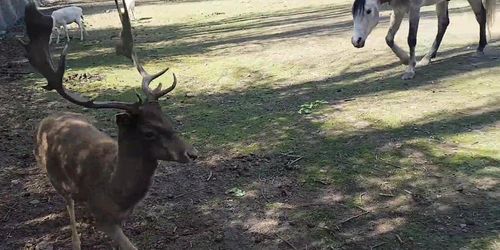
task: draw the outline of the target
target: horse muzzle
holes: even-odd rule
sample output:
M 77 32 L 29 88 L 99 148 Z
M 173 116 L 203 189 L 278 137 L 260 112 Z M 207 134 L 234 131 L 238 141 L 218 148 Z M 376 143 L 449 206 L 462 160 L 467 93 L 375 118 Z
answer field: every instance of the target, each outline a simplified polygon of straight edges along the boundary
M 351 41 L 354 47 L 359 48 L 363 48 L 365 44 L 365 40 L 360 37 L 357 38 L 353 37 Z

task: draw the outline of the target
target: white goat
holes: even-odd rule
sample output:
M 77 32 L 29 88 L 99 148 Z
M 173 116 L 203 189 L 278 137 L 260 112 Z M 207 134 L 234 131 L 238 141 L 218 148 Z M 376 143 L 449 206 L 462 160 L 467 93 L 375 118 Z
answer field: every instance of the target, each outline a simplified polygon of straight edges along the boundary
M 132 20 L 136 20 L 135 13 L 135 0 L 127 0 L 125 1 L 128 13 L 130 13 L 132 17 L 131 18 Z
M 57 43 L 59 43 L 60 33 L 60 28 L 62 25 L 66 33 L 67 41 L 71 40 L 69 37 L 67 25 L 75 22 L 79 26 L 80 34 L 80 40 L 83 41 L 83 33 L 84 29 L 83 20 L 83 11 L 81 7 L 69 6 L 71 7 L 66 7 L 53 11 L 51 15 L 53 20 L 53 27 L 52 34 L 50 38 L 49 45 L 52 41 L 52 37 L 57 31 Z M 88 33 L 85 31 L 86 35 Z

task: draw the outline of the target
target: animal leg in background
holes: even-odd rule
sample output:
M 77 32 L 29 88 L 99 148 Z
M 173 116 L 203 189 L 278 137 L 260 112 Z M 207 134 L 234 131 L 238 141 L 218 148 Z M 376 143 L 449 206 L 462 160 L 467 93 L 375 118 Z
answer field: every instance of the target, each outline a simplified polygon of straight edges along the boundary
M 410 58 L 407 70 L 402 77 L 403 80 L 408 80 L 413 78 L 415 74 L 416 60 L 415 53 L 415 49 L 417 42 L 417 35 L 420 16 L 420 6 L 410 6 L 409 13 L 409 25 L 408 42 L 410 53 Z
M 387 34 L 385 39 L 387 44 L 392 50 L 396 56 L 400 59 L 401 63 L 407 65 L 409 62 L 409 58 L 408 53 L 401 48 L 396 44 L 395 45 L 394 39 L 396 34 L 399 29 L 405 14 L 405 12 L 401 11 L 394 10 L 391 14 L 390 21 L 390 26 Z
M 80 32 L 80 40 L 83 41 L 83 35 L 84 27 L 81 16 L 80 18 L 77 19 L 76 22 L 79 28 Z
M 68 29 L 67 24 L 64 24 L 62 25 L 64 29 L 66 34 L 67 42 L 71 41 L 70 40 Z
M 425 55 L 417 65 L 417 67 L 419 66 L 423 66 L 428 65 L 431 61 L 431 59 L 435 58 L 440 45 L 447 28 L 449 24 L 448 5 L 448 1 L 444 1 L 439 3 L 436 5 L 436 10 L 438 21 L 438 29 L 436 37 L 432 46 L 428 53 Z
M 487 15 L 486 10 L 483 5 L 482 1 L 468 0 L 469 3 L 475 15 L 477 21 L 480 27 L 480 37 L 479 44 L 477 48 L 477 53 L 480 54 L 484 54 L 483 51 L 486 45 L 487 45 L 486 32 Z
M 57 30 L 57 38 L 56 43 L 58 44 L 60 41 L 60 36 L 61 30 L 60 32 L 60 27 L 58 27 Z

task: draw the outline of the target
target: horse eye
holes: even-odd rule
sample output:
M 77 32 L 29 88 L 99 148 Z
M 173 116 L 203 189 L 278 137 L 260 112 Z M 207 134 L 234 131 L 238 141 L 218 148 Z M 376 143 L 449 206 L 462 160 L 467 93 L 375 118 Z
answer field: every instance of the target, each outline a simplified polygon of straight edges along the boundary
M 371 9 L 368 9 L 366 12 L 366 14 L 369 14 L 367 15 L 371 14 L 372 10 L 371 12 Z

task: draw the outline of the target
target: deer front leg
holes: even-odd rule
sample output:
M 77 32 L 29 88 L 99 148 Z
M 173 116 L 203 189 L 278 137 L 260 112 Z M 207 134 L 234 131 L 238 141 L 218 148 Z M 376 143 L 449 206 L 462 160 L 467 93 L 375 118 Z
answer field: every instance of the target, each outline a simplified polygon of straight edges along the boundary
M 409 11 L 409 26 L 408 43 L 410 51 L 410 58 L 407 70 L 406 71 L 403 75 L 402 78 L 404 80 L 408 80 L 413 78 L 415 74 L 416 61 L 415 54 L 415 49 L 417 41 L 417 34 L 419 22 L 420 14 L 420 7 L 414 7 L 412 6 Z
M 99 229 L 106 233 L 109 237 L 113 239 L 114 242 L 118 243 L 120 250 L 137 250 L 137 249 L 124 234 L 120 226 L 116 224 L 106 225 L 101 224 L 100 226 L 99 224 Z
M 385 39 L 387 44 L 398 58 L 400 59 L 401 63 L 407 65 L 409 61 L 409 57 L 406 51 L 405 51 L 395 44 L 394 41 L 395 36 L 400 27 L 402 21 L 404 17 L 404 11 L 395 10 L 391 13 L 390 22 L 390 26 L 387 34 Z
M 75 211 L 74 206 L 74 200 L 70 198 L 66 198 L 66 206 L 69 214 L 70 220 L 71 225 L 70 225 L 72 233 L 72 245 L 74 250 L 80 250 L 81 248 L 81 244 L 79 236 L 77 232 L 76 223 Z
M 52 42 L 53 38 L 55 34 L 54 35 L 54 30 L 53 30 L 49 37 L 49 46 Z
M 64 24 L 63 27 L 65 31 L 67 39 L 67 43 L 68 42 L 70 41 L 69 34 L 67 26 L 67 24 Z
M 56 44 L 59 44 L 60 40 L 60 30 L 58 27 L 57 31 L 57 35 Z

